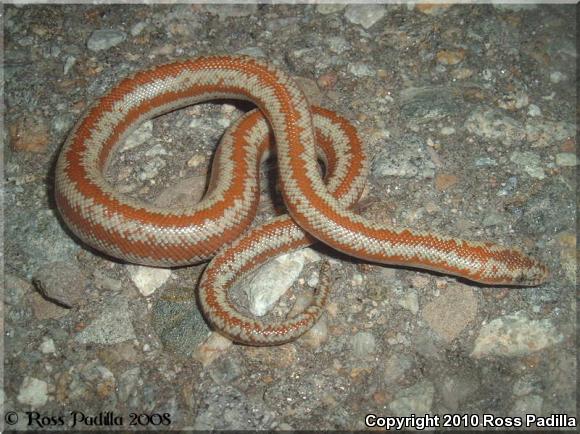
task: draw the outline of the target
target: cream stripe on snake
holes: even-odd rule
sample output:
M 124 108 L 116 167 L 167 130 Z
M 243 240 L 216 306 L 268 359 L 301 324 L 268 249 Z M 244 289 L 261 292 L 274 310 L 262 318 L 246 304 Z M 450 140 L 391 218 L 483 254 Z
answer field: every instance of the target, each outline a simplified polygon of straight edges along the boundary
M 539 285 L 549 274 L 544 265 L 515 248 L 502 247 L 488 242 L 470 242 L 436 234 L 376 225 L 353 213 L 330 194 L 319 173 L 315 150 L 315 136 L 309 107 L 304 96 L 285 73 L 267 63 L 246 57 L 224 56 L 209 56 L 161 66 L 135 74 L 115 87 L 93 106 L 71 134 L 57 162 L 56 191 L 57 203 L 65 221 L 80 238 L 101 251 L 129 261 L 153 265 L 180 265 L 200 261 L 216 253 L 226 239 L 236 239 L 253 220 L 256 202 L 256 183 L 248 179 L 256 175 L 258 163 L 249 163 L 246 158 L 253 151 L 236 146 L 216 157 L 210 189 L 203 204 L 183 209 L 171 210 L 159 209 L 127 198 L 111 190 L 101 175 L 114 147 L 143 120 L 193 103 L 219 98 L 245 99 L 254 102 L 269 122 L 275 138 L 283 197 L 293 220 L 312 236 L 349 255 L 380 263 L 406 265 L 433 270 L 488 284 Z M 234 154 L 243 159 L 239 172 L 232 169 Z M 238 125 L 237 134 L 254 134 Z M 231 308 L 222 308 L 223 315 L 231 314 Z M 358 156 L 353 155 L 350 163 L 356 163 Z M 236 339 L 236 334 L 223 331 Z M 224 299 L 218 299 L 220 308 Z M 269 337 L 261 343 L 270 343 Z M 219 321 L 209 320 L 219 326 Z

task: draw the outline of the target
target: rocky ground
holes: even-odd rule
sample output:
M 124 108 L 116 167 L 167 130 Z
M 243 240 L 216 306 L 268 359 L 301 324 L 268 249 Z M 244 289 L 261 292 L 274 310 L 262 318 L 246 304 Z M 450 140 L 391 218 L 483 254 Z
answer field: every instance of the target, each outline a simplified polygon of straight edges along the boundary
M 252 429 L 362 429 L 368 413 L 385 416 L 468 414 L 481 422 L 484 414 L 508 416 L 576 414 L 575 265 L 576 78 L 575 11 L 572 5 L 339 6 L 335 5 L 220 6 L 214 5 L 4 6 L 5 154 L 4 178 L 5 232 L 4 413 L 14 429 L 72 426 L 75 410 L 79 429 L 106 424 L 113 427 Z M 293 74 L 313 102 L 336 110 L 356 123 L 371 162 L 368 188 L 358 208 L 363 215 L 385 223 L 520 246 L 543 260 L 552 270 L 550 281 L 538 288 L 488 288 L 424 271 L 364 264 L 320 246 L 279 259 L 232 296 L 253 312 L 268 310 L 273 300 L 262 301 L 264 279 L 276 287 L 291 287 L 267 316 L 280 319 L 297 303 L 303 303 L 317 282 L 319 259 L 331 258 L 333 290 L 323 318 L 310 333 L 295 342 L 270 349 L 234 345 L 209 330 L 196 308 L 194 290 L 204 265 L 163 271 L 117 262 L 83 246 L 63 227 L 52 199 L 54 161 L 69 130 L 89 103 L 130 72 L 174 59 L 212 53 L 242 53 L 266 59 Z M 237 105 L 204 104 L 168 114 L 146 123 L 127 140 L 109 168 L 108 180 L 130 196 L 170 206 L 200 198 L 212 152 L 225 127 L 242 113 Z M 265 180 L 260 220 L 268 219 L 273 207 Z

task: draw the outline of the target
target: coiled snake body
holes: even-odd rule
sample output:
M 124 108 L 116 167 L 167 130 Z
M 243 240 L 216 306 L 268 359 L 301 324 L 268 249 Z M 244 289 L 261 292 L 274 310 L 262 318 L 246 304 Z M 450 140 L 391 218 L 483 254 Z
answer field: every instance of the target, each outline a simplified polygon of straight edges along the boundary
M 504 247 L 488 242 L 474 242 L 408 229 L 399 229 L 372 223 L 348 209 L 356 202 L 363 187 L 366 163 L 356 131 L 345 119 L 330 111 L 309 106 L 304 96 L 288 75 L 269 64 L 249 57 L 209 56 L 159 66 L 137 73 L 122 81 L 94 104 L 74 129 L 61 151 L 56 168 L 56 202 L 65 222 L 79 238 L 101 251 L 130 262 L 158 266 L 174 266 L 201 262 L 217 254 L 206 269 L 200 285 L 199 301 L 206 318 L 222 333 L 234 340 L 253 345 L 273 345 L 293 340 L 307 330 L 318 318 L 328 293 L 328 265 L 323 266 L 321 285 L 310 306 L 302 313 L 279 324 L 267 324 L 242 314 L 226 297 L 227 289 L 239 278 L 281 252 L 302 247 L 319 240 L 348 255 L 374 262 L 424 268 L 487 284 L 538 285 L 546 279 L 548 271 L 544 265 L 514 247 Z M 113 190 L 101 175 L 114 148 L 143 121 L 175 109 L 196 103 L 222 98 L 249 100 L 259 107 L 234 124 L 223 138 L 216 154 L 208 191 L 201 203 L 180 209 L 161 209 L 127 197 Z M 257 181 L 259 165 L 264 151 L 271 145 L 270 128 L 274 137 L 282 194 L 289 213 L 245 233 L 255 215 L 258 198 Z M 326 183 L 319 170 L 318 156 L 326 162 Z

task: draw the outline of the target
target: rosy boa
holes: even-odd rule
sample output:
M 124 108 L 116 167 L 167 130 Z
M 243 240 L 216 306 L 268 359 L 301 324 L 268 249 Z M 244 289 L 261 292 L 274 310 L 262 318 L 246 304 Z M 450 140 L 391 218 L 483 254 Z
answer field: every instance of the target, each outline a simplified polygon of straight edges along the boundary
M 349 210 L 361 194 L 367 165 L 356 131 L 345 119 L 330 111 L 309 106 L 305 97 L 286 73 L 263 61 L 241 56 L 208 56 L 159 66 L 139 72 L 123 80 L 94 104 L 76 126 L 62 149 L 56 168 L 56 202 L 65 222 L 80 239 L 104 253 L 135 263 L 158 266 L 175 266 L 201 262 L 217 254 L 206 269 L 200 285 L 200 306 L 209 322 L 223 334 L 236 341 L 252 345 L 275 345 L 293 340 L 310 328 L 319 317 L 328 294 L 328 264 L 323 264 L 320 286 L 310 306 L 303 312 L 278 324 L 265 323 L 242 313 L 227 298 L 228 288 L 275 255 L 305 246 L 319 240 L 344 253 L 367 261 L 428 269 L 487 284 L 529 286 L 540 285 L 548 276 L 548 267 L 514 247 L 504 247 L 488 242 L 475 242 L 424 232 L 373 223 Z M 163 209 L 125 196 L 113 190 L 102 176 L 115 147 L 143 121 L 188 105 L 221 98 L 249 100 L 260 109 L 247 114 L 230 128 L 217 150 L 208 191 L 200 204 L 182 209 Z M 289 213 L 247 232 L 255 215 L 259 194 L 257 184 L 259 165 L 266 150 L 271 146 L 270 130 L 274 136 L 282 194 Z M 319 169 L 318 157 L 326 161 L 326 185 Z

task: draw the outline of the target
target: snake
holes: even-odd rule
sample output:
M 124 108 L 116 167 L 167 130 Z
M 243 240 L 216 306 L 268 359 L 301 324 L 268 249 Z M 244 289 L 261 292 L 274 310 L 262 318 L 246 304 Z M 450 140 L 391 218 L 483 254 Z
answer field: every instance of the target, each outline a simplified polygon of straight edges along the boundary
M 318 319 L 329 294 L 329 263 L 323 263 L 316 293 L 304 311 L 277 323 L 266 323 L 245 313 L 228 299 L 228 288 L 276 255 L 320 241 L 341 253 L 369 262 L 431 270 L 487 285 L 538 286 L 547 280 L 549 271 L 545 264 L 516 247 L 508 247 L 487 241 L 470 241 L 430 232 L 395 227 L 370 221 L 352 210 L 361 193 L 367 164 L 355 127 L 334 111 L 312 106 L 288 73 L 264 60 L 234 55 L 208 55 L 159 65 L 137 72 L 122 80 L 93 103 L 71 131 L 59 154 L 55 170 L 55 201 L 64 222 L 81 241 L 110 256 L 132 263 L 162 267 L 172 267 L 198 263 L 212 258 L 201 279 L 198 294 L 199 305 L 208 322 L 220 333 L 237 342 L 250 345 L 275 345 L 291 341 L 305 333 Z M 257 107 L 229 128 L 215 152 L 207 191 L 200 203 L 169 210 L 129 197 L 115 190 L 105 178 L 104 173 L 115 151 L 127 136 L 146 120 L 197 103 L 223 99 L 249 101 Z M 251 229 L 259 200 L 258 175 L 260 163 L 271 152 L 275 151 L 281 194 L 288 213 Z M 326 170 L 321 172 L 321 159 Z

